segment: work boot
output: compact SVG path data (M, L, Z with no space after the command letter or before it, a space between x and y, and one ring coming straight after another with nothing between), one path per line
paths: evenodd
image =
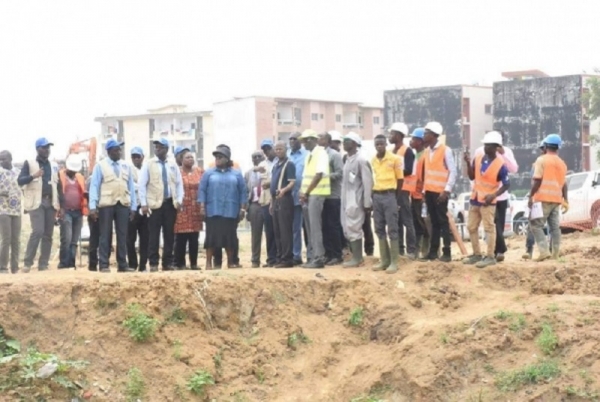
M452 260L451 255L449 254L444 254L438 259L442 262L451 262Z
M351 251L352 255L351 259L343 264L343 268L353 268L358 267L364 262L362 252L363 243L362 239L358 239L349 243L349 247Z
M421 254L422 258L424 258L428 255L429 251L430 245L429 237L424 237L422 238L421 247Z
M526 252L522 255L522 259L527 260L531 259L533 254L533 249L531 248L527 248Z
M535 262L541 262L552 258L552 255L548 252L544 252L546 253L540 253L540 254L535 260Z
M371 269L374 271L380 271L384 270L388 268L390 264L390 249L386 238L380 238L379 240L380 260L379 264Z
M503 253L498 253L495 258L497 262L503 262L505 259L505 257Z
M557 260L560 258L560 251L557 249L552 249L551 251L552 259Z
M480 255L470 255L462 260L462 263L466 265L471 265L479 263L481 260L482 262L482 256Z
M488 266L495 265L496 263L496 259L492 257L486 257L482 259L482 260L475 264L476 267L482 269L480 268L484 268Z
M388 274L392 274L397 272L398 270L398 261L400 253L399 248L399 246L397 242L392 241L390 245L390 262L389 267L384 271Z

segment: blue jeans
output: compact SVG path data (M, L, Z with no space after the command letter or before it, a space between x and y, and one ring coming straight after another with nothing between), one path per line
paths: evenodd
M83 220L83 216L81 210L74 210L66 212L60 223L60 239L59 268L71 268L75 267L76 255L77 248L80 237Z
M302 211L302 205L294 205L293 226L293 257L294 261L302 261L302 226L303 222Z

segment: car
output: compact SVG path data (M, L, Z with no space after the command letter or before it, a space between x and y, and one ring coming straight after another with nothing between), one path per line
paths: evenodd
M560 226L562 231L585 230L596 228L600 226L600 169L594 171L574 173L566 176L566 181L568 189L569 210L565 213L560 215Z
M522 236L526 236L527 234L529 222L528 219L529 212L528 203L528 197L519 198L511 194L509 200L510 208L511 206L513 232L517 235Z
M460 194L453 199L452 209L450 203L448 208L454 218L458 230L463 240L469 240L470 236L467 229L468 213L470 204L471 192L465 192ZM513 209L509 200L509 208L506 215L503 237L509 237L514 234L512 221ZM479 230L480 237L483 237L484 233L483 227L481 224Z

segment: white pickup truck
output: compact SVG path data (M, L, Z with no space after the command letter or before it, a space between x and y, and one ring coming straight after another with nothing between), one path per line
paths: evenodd
M568 190L569 209L565 214L561 214L560 221L561 229L566 231L573 230L588 230L600 226L600 169L593 171L569 174L566 179Z
M463 240L469 240L470 236L466 227L466 224L468 220L468 214L470 202L471 192L466 192L460 194L449 203L448 209L453 216L459 232ZM513 207L509 201L509 210L507 211L504 230L504 237L509 237L513 235ZM480 236L483 237L483 228L480 224ZM515 197L511 195L511 200Z

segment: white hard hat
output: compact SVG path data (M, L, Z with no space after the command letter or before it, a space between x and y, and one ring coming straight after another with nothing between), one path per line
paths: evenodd
M404 135L408 135L409 132L406 124L401 122L394 122L388 131L390 132L394 131L399 132Z
M80 158L76 155L69 155L66 160L65 162L65 166L67 170L74 172L80 172L82 168L82 162Z
M499 132L495 131L490 131L484 135L484 137L482 141L484 144L495 144L502 145L503 143L502 135Z
M440 135L443 133L443 129L441 124L438 122L433 121L428 123L427 124L424 129L427 131L430 131L434 133L435 134Z
M327 132L331 137L331 141L336 141L341 142L342 140L342 134L339 132L335 130L332 130Z
M354 142L359 146L361 146L361 142L362 142L360 137L357 133L353 132L350 132L344 136L343 139L346 140L346 139L350 140Z

